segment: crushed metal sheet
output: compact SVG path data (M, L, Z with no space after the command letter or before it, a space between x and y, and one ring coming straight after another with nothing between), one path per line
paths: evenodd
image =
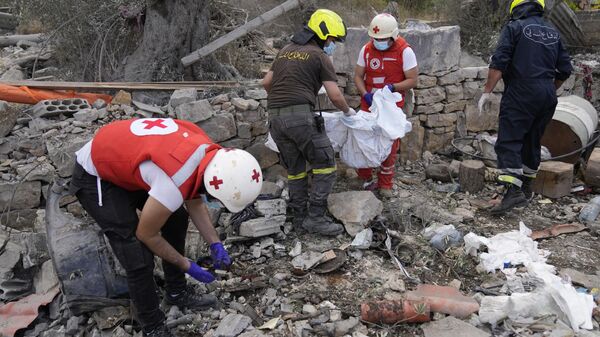
M13 337L18 330L25 328L38 317L38 308L51 302L59 292L59 287L57 286L43 294L32 294L18 301L8 303L0 307L0 336Z

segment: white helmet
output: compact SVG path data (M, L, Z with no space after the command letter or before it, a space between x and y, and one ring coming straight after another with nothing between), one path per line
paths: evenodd
M206 191L215 198L219 199L230 212L236 213L242 210L256 199L261 191L263 178L260 166L256 159L249 153L240 149L227 148L220 149L208 165L204 173L204 183Z
M375 16L372 20L370 24L368 33L370 37L378 39L389 38L395 38L398 33L398 24L395 18L390 14L386 13L382 13Z

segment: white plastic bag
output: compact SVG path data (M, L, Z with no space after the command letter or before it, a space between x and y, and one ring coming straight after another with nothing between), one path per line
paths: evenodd
M343 112L323 112L322 114L324 121L325 129L333 147L334 151L339 152L341 151L343 145L346 143L348 134L348 129L343 123L341 119L343 116Z
M381 129L383 135L391 139L403 138L408 133L412 130L412 123L408 122L406 116L401 108L397 107L396 103L403 100L401 93L392 93L386 86L384 88L375 92L373 99L373 103L370 108L371 113L378 115L377 120L377 124Z
M273 139L269 131L267 138L267 139L265 142L265 146L275 152L279 153L279 151L277 145Z

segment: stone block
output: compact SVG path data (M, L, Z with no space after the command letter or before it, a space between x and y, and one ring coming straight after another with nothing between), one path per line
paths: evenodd
M428 105L416 105L414 110L414 114L417 115L433 114L442 112L444 109L445 105L442 103L434 103L436 104Z
M25 74L20 66L16 65L11 67L3 73L0 77L0 81L20 81L26 79Z
M468 101L464 100L460 100L458 101L450 102L444 106L444 112L445 114L453 112L462 111L463 111Z
M214 115L214 111L211 105L207 99L183 103L179 105L175 109L176 116L180 119L189 121L193 123L197 123L206 120L210 118Z
M418 83L416 87L418 89L423 89L430 88L436 86L437 82L437 78L433 76L423 75L419 75L418 78Z
M458 71L451 72L439 78L437 83L442 86L449 85L459 85L463 80L462 70L461 72L460 70Z
M99 118L99 114L97 110L95 109L83 109L73 114L74 119L77 121L85 123L90 123L95 121Z
M488 69L488 67L467 67L461 69L462 77L465 80L473 80L478 78L478 76L479 72L483 69Z
M484 80L486 80L488 76L489 71L489 67L481 67L478 72L477 79Z
M210 100L211 105L217 105L222 104L229 103L229 98L227 94L221 94L216 96L211 99Z
M169 106L174 109L181 105L185 103L189 103L197 100L197 90L193 88L188 88L184 89L175 90L171 96L169 102Z
M75 138L69 138L61 140L57 138L49 138L46 142L46 146L48 154L60 177L69 177L72 172L73 166L75 162L75 152L85 145L90 140L87 138L77 137Z
M240 224L239 233L240 236L250 237L254 238L259 237L266 236L279 233L286 220L286 215L279 215L269 218L263 217L249 220Z
M497 101L492 103L491 108L486 112L480 113L475 103L470 103L466 105L465 110L467 130L470 132L477 132L491 130L497 130L498 124L499 98L496 98Z
M405 162L406 160L415 161L421 159L423 148L424 141L425 129L420 123L418 119L411 120L412 126L412 131L405 136L402 140L401 145L400 157L401 161Z
M16 168L17 173L21 178L25 178L26 181L31 181L40 180L49 183L54 179L55 169L49 162L45 161L43 162L35 162L20 166Z
M233 115L229 113L221 113L223 114L218 114L207 120L201 122L197 124L200 128L202 128L213 141L217 142L221 142L228 139L235 137L237 134L236 124Z
M267 116L264 110L261 107L261 109L249 111L241 112L239 112L235 114L237 121L244 122L251 122L264 121L266 116Z
M282 199L272 199L268 200L257 200L254 205L255 208L261 216L268 218L273 217L279 215L285 215L286 211L287 203Z
M468 81L463 83L463 98L468 100L472 100L473 99L479 95L480 96L482 92L482 88L483 88L480 82L476 82Z
M265 120L261 120L254 122L251 123L251 136L254 137L267 134L269 130L268 122L265 118Z
M428 151L433 153L444 149L449 146L451 141L454 137L454 132L441 132L435 129L426 129L425 132L424 146L423 150Z
M280 197L283 189L282 186L281 186L276 183L269 181L263 181L262 188L260 194L269 195L276 198Z
M125 105L130 106L132 103L132 97L131 93L128 92L123 90L120 90L113 98L111 102L112 105Z
M279 162L279 158L278 154L267 147L264 143L264 141L258 141L246 149L246 150L256 158L260 165L262 169L268 168L278 163Z
M463 99L463 86L460 84L456 85L449 85L445 87L446 93L446 99L448 103L454 102Z
M22 183L12 182L0 182L0 209L5 210L10 206L10 210L19 210L36 208L40 205L41 191L41 183L38 181L27 181Z
M249 139L252 138L252 124L243 122L238 122L237 125L237 136L241 138Z
M259 89L255 90L247 90L245 93L245 97L251 99L258 101L265 99L267 99L268 94L267 94L266 90L262 89Z
M485 331L481 330L470 324L456 318L450 316L437 321L430 322L422 326L424 337L453 337L457 336L470 337L490 337L491 335Z
M5 223L11 228L16 229L20 231L33 231L35 223L37 216L37 211L34 209L23 209L19 210L11 211L8 215L8 217L4 216L3 219L3 223Z
M27 269L36 266L41 266L46 261L50 259L45 233L29 233L23 232L16 235L15 238L19 240L22 251L23 268Z
M260 103L257 101L252 99L234 98L230 101L236 109L240 111L255 110L259 107Z
M238 314L228 314L222 319L217 328L214 332L213 337L235 337L241 334L247 327L251 325L252 321L250 317L244 315Z
M410 44L416 55L419 63L419 71L423 74L431 74L450 69L458 69L461 51L460 42L460 28L457 26L447 26L426 30L400 30L400 35ZM358 54L364 44L370 40L366 28L348 28L345 43L339 44L338 49L334 54L333 61L336 67L336 73L353 74Z
M251 143L252 139L237 138L233 138L235 139L226 140L228 141L219 142L220 145L226 148L233 148L244 149L248 147Z
M365 228L368 223L382 212L383 206L382 202L370 191L348 191L346 192L330 194L328 198L328 209L332 215L343 223L348 233L353 237Z
M9 134L17 122L18 110L10 107L8 103L4 101L0 101L0 138L5 136Z
M570 195L571 191L571 186L573 179L573 164L566 163L555 161L547 161L541 163L538 172L537 177L534 181L532 188L534 192L550 198L559 198L565 196Z
M415 90L415 103L418 105L425 105L440 102L446 99L446 92L444 88L437 86L439 87L435 87L426 89L419 89Z
M432 128L449 126L453 126L455 123L457 119L457 117L456 113L450 113L446 114L440 114L428 115L427 117L426 126Z

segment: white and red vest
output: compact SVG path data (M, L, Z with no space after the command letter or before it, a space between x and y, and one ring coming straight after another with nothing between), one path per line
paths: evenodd
M403 38L398 37L389 49L384 51L380 51L375 48L372 41L368 42L365 46L364 54L365 72L364 79L367 92L371 92L375 89L381 89L387 84L391 84L401 82L405 80L405 76L403 66L403 51L410 46ZM361 109L365 111L369 111L369 107L364 98L361 101ZM403 99L397 104L401 109L404 105L405 92L401 91Z
M142 162L150 160L164 171L178 187L184 199L188 200L197 196L199 187L203 184L203 174L208 164L221 146L215 143L197 126L190 122L165 118L146 118L114 122L101 128L92 141L91 157L99 177L127 190L147 190L151 189L143 180L140 174L139 166Z

